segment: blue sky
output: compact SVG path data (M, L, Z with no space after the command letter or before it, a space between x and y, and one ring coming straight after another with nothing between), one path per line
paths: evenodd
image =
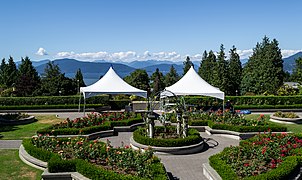
M22 57L28 56L33 60L65 58L74 58L82 60L91 60L102 59L116 61L126 61L151 59L174 60L184 60L186 55L190 55L195 60L199 60L204 50L219 51L220 44L224 44L227 53L234 44L242 58L247 58L258 41L259 43L266 34L271 39L276 38L279 42L284 58L302 49L302 38L301 31L302 27L301 14L302 1L296 0L281 1L267 0L255 0L251 1L235 0L226 1L220 0L25 0L0 1L0 44L0 58L8 58L11 54L17 62Z

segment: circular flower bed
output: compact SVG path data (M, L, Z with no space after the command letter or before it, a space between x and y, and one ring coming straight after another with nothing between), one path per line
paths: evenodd
M6 113L8 114L4 114L0 115L0 124L3 125L14 125L27 124L31 123L35 121L35 117L33 116L29 116L28 114L14 113Z
M294 124L298 124L302 122L302 118L297 115L296 113L292 112L284 112L278 111L276 112L272 115L270 117L270 121L277 122L277 123Z
M164 127L155 127L155 134L154 138L149 138L147 135L147 130L144 128L139 129L133 132L133 138L135 141L144 145L162 147L178 147L191 145L200 143L203 140L199 133L196 129L188 129L188 136L184 138L183 138L176 134L176 128L173 126L167 126L166 128Z
M239 177L235 178L233 174L232 179L238 179L245 178L251 176L257 176L264 173L270 172L271 170L278 169L274 174L273 171L268 175L266 175L264 179L276 179L268 176L278 176L277 180L278 179L286 179L287 173L292 173L296 168L299 163L295 163L296 159L289 160L288 158L294 156L301 156L302 139L301 137L284 133L279 134L269 133L270 134L259 135L255 137L245 141L240 142L240 146L225 148L220 154L210 157L210 163L218 172L224 178L228 175L232 176L232 173L236 172L234 173ZM285 166L290 163L290 169L286 169ZM231 171L227 172L230 167Z
M292 112L284 112L278 111L274 113L274 116L282 118L291 118L291 119L295 118L299 118L299 117L296 113Z

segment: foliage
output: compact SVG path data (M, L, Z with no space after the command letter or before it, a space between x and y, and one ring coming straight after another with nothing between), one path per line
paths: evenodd
M167 74L166 74L164 78L165 78L164 82L166 86L167 87L172 85L178 81L179 80L179 76L176 71L176 70L172 64L170 70Z
M194 129L189 129L188 132L188 137L182 138L181 137L177 138L151 138L147 137L146 129L142 128L138 129L133 132L133 139L137 142L146 145L160 147L176 147L185 146L189 145L196 144L202 141L202 139L198 131ZM165 128L163 127L155 127L155 131L160 131L164 136L164 132ZM174 130L175 134L176 132L176 131L175 127L165 127L169 130L168 131Z
M203 54L202 59L198 72L199 74L205 81L214 86L216 86L219 84L215 84L216 80L219 79L217 71L217 64L216 57L213 51L212 50L207 53L206 50Z
M153 95L156 95L157 94L165 88L164 80L164 76L163 75L159 70L158 67L155 72L151 75L151 78L150 78L152 82L151 86L153 89Z
M75 78L75 79L77 83L78 87L85 87L86 85L83 79L83 76L80 68L79 68L76 73ZM78 91L79 93L79 88Z
M96 176L100 176L106 179L112 178L121 179L137 179L146 178L161 177L161 179L166 179L164 170L158 158L154 156L152 150L147 150L143 153L140 151L134 151L127 146L123 147L113 148L108 140L107 144L106 144L97 140L89 141L82 138L67 139L53 138L45 136L39 136L29 140L32 145L31 148L38 151L41 150L45 151L40 153L47 153L47 152L51 153L48 163L49 169L51 172L74 171L78 171L89 178L98 179ZM89 171L85 171L88 167L94 170L94 172ZM35 152L30 152L30 154L35 154Z
M216 79L216 82L212 83L217 85L219 85L214 87L216 87L220 89L220 90L226 94L230 94L230 86L229 81L230 83L229 70L229 64L226 60L225 51L224 53L225 48L224 48L223 44L221 44L219 54L218 52L217 61L217 74L219 78ZM230 71L232 71L231 68Z
M41 88L39 94L51 96L66 95L72 95L77 93L77 85L73 80L66 77L65 78L65 74L62 74L60 70L59 66L50 61L46 65L46 66L44 70L44 74L42 74L41 84Z
M18 78L16 82L16 95L19 96L31 96L35 94L35 90L38 89L39 89L40 83L40 78L37 71L36 70L32 64L32 63L28 57L23 58L25 59L22 58L21 63L19 67L19 74Z
M21 114L20 112L18 113L12 113L0 114L0 121L1 119L10 120L17 120L28 117L30 116L26 114Z
M149 77L146 71L147 70L138 69L134 71L130 74L131 75L125 77L124 80L131 85L137 88L148 91L149 93L150 89L149 82Z
M296 113L292 112L284 112L278 111L274 113L274 116L284 118L299 118L299 117Z
M239 55L238 54L236 51L236 49L234 45L231 50L230 48L229 55L230 53L229 64L229 85L230 89L229 90L229 94L227 95L231 95L236 96L240 94L240 86L242 79L242 66Z
M299 57L299 58L295 60L295 66L293 71L293 75L292 73L290 80L294 82L299 82L301 85L302 81L302 57Z
M268 37L265 36L261 43L257 43L255 48L253 49L253 53L250 58L243 70L243 76L241 86L241 93L244 94L251 92L257 94L262 94L266 93L271 94L275 94L279 87L283 85L283 79L284 75L283 68L283 62L280 48L278 46L278 41L274 38L271 42Z
M294 88L286 84L284 85L283 85L278 89L277 94L279 96L289 96L298 95L299 91L299 89Z
M183 75L185 75L190 68L195 66L193 64L192 62L193 61L191 61L189 56L187 56L185 61L183 63Z
M241 141L240 146L225 148L221 153L210 158L210 163L216 170L218 161L219 161L221 167L224 167L225 170L219 168L218 172L220 175L229 177L229 175L234 175L231 171L235 172L238 178L242 178L256 176L255 178L258 179L257 176L260 175L259 178L266 177L265 179L285 178L298 166L297 159L290 156L295 156L296 152L295 149L301 148L302 144L302 140L294 135L289 135L285 133L279 134L270 133L263 135L258 135L253 138L246 141ZM220 174L223 170L225 173ZM284 164L292 164L289 166ZM281 170L283 172L278 172Z

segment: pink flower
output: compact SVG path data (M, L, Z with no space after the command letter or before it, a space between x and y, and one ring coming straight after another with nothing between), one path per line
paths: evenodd
M244 166L247 167L249 166L249 163L245 163Z

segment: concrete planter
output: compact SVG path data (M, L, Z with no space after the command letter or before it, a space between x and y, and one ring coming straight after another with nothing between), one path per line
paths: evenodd
M202 151L204 146L204 142L203 141L197 144L195 144L187 146L175 147L160 147L144 145L137 142L133 139L133 135L130 139L130 146L135 150L141 149L142 150L149 148L152 148L155 152L155 154L167 154L180 155L197 153Z
M1 119L0 121L0 125L22 125L31 123L35 121L35 117L33 116L28 116L30 117L19 119L21 120L7 120Z
M302 123L302 119L301 117L297 118L283 118L272 115L270 117L270 121L278 123L289 124L300 124Z

